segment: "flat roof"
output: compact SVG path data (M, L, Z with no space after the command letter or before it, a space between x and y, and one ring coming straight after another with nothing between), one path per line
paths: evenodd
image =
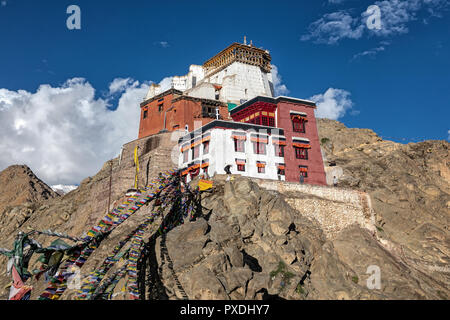
M257 102L264 102L276 104L280 102L280 101L284 101L296 103L300 103L311 107L316 107L316 105L313 101L283 96L279 96L275 98L272 97L258 96L234 108L230 111L230 115L238 112L248 107Z
M256 131L265 131L269 134L271 134L273 130L274 132L280 135L284 135L284 130L280 128L266 126L248 123L239 122L222 120L213 120L207 124L181 137L178 141L179 144L187 142L204 133L208 130L215 128L237 130L239 129L248 130L252 129Z

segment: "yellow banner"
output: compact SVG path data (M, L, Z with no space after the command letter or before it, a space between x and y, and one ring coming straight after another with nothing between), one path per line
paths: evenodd
M212 188L213 187L213 183L212 181L204 180L200 180L198 184L199 190L202 191L208 190Z
M138 181L139 167L138 150L138 146L136 146L134 152L134 161L136 169L135 180L135 189L139 188L138 187Z

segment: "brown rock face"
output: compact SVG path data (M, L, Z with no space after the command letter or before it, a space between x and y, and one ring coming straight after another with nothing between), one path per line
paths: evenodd
M44 202L59 197L53 190L36 176L34 174L29 167L16 165L7 168L0 173L0 230L1 238L6 238L10 233L19 228L25 223Z
M6 207L12 207L24 204L28 202L33 203L54 198L58 196L52 189L37 177L33 173L30 168L25 165L14 165L0 172L0 215L4 211Z
M265 188L254 180L237 176L229 183L221 176L214 177L214 191L202 194L201 204L203 216L192 222L186 222L152 242L148 264L151 277L147 291L148 297L155 299L391 299L449 299L449 246L449 143L442 141L428 141L416 144L403 145L383 140L369 129L349 129L336 121L319 120L318 124L324 156L340 171L338 187L370 193L371 205L375 211L377 230L355 223L338 230L330 237L324 227L325 223L314 217L314 210L324 208L331 212L344 208L350 216L354 210L344 201L327 199L319 194L312 195L303 190L296 192ZM106 212L110 171L109 161L96 176L84 180L78 189L64 196L47 200L18 229L0 227L0 247L10 248L17 230L50 229L79 236L97 222ZM164 134L126 144L120 166L118 158L112 161L112 204L120 204L126 190L133 185L134 171L132 152L136 144L140 146L141 171L140 184L172 166L170 155L176 143ZM144 220L153 209L151 205L142 208L109 235L81 269L83 277L98 267L116 244ZM0 285L1 290L11 281L5 274L6 259L0 257ZM45 288L45 282L32 280L34 288L32 298L36 298ZM126 277L119 282L113 299L127 298L121 290L126 282ZM376 283L371 270L379 270L379 287L369 285ZM145 240L154 233L159 220L144 235ZM52 239L40 236L35 238L46 246ZM62 299L72 299L75 291L67 290ZM39 266L33 259L29 269ZM5 298L8 292L4 289L0 297Z

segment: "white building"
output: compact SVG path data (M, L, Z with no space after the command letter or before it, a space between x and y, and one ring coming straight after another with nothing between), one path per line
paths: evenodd
M276 154L276 147L280 141L286 141L282 129L238 122L216 120L182 137L179 141L180 153L178 166L189 181L199 174L206 173L209 177L218 174L226 174L226 167L229 166L230 172L234 174L264 179L285 180L284 173L284 157Z
M184 95L214 100L218 100L229 104L238 105L257 96L264 96L273 97L273 83L270 63L271 59L269 51L257 48L252 45L234 43L206 62L202 66L196 65L191 65L188 74L184 76L176 76L172 78L170 87L182 91ZM152 84L145 99L147 100L163 92L163 88L160 85Z

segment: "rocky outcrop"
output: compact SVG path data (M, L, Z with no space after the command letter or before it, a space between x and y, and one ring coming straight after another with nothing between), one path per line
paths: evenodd
M378 234L387 250L412 268L442 284L450 284L450 240L449 233L450 211L450 170L449 143L445 141L426 141L418 143L401 144L390 141L384 141L369 129L349 129L337 121L320 119L317 124L324 154L328 162L334 164L333 170L339 169L343 173L339 178L339 187L365 191L371 196L373 207L376 213Z
M370 130L350 129L335 121L318 120L323 153L327 160L328 170L339 174L339 190L314 188L269 187L267 183L237 176L230 182L216 175L213 190L202 194L201 205L202 216L191 222L187 221L151 243L149 260L150 280L147 294L153 299L446 299L450 297L448 272L449 246L449 173L448 142L431 141L415 144L403 145L383 140ZM106 213L109 193L109 180L112 171L111 207L120 203L126 190L133 185L135 170L131 152L137 144L142 165L139 180L142 185L163 170L171 168L170 155L176 142L171 140L170 134L162 134L135 141L125 146L123 157L106 163L97 175L84 180L77 189L62 197L45 200L17 227L1 225L0 247L10 247L17 230L50 229L79 236L97 222ZM111 233L81 269L83 277L99 266L115 245L141 223L153 208L146 205ZM381 283L379 288L368 287L371 267L379 268ZM0 257L0 284L2 289L11 281L5 274L6 259ZM126 276L117 286L113 299L125 299L122 288L126 283ZM33 299L45 288L45 283L33 280ZM67 290L62 299L74 299L74 290ZM145 234L145 242L156 230L152 226ZM49 238L38 236L37 241L48 244ZM30 269L38 267L34 258L30 264ZM7 290L2 290L0 298L6 298ZM116 272L120 265L109 272Z

